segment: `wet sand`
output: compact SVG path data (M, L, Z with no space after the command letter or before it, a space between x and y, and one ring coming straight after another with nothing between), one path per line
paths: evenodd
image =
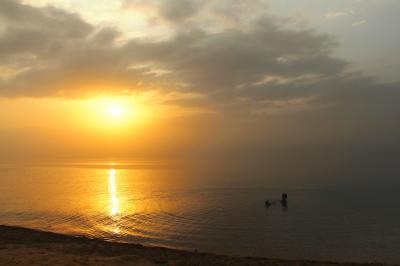
M82 237L77 237L10 226L0 226L0 265L101 265L199 265L303 265L384 265L377 263L366 264L356 263L343 263L297 260L288 260L248 257L235 257L205 253L193 252L156 247L146 247L141 245L110 242Z

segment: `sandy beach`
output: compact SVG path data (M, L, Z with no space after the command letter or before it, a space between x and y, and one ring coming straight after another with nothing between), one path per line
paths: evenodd
M288 260L248 257L235 257L206 253L194 252L170 249L159 247L147 247L135 244L116 243L95 239L84 238L46 232L23 228L7 226L0 226L0 265L144 265L260 265L384 265L377 263L366 264L356 263L342 263L315 261L295 260Z

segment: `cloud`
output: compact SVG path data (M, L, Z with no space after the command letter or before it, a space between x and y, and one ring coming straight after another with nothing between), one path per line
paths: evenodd
M183 0L181 1L163 1L160 5L160 15L170 21L180 22L196 14L201 4L200 2L196 2L188 0Z
M35 30L44 34L53 34L60 37L71 38L78 38L83 37L89 33L92 29L92 26L82 20L79 15L49 6L42 8L37 8L27 5L20 4L18 1L9 0L5 0L0 3L1 8L0 11L0 19L10 30L13 29L17 30L20 29L30 30L34 31Z
M354 13L350 10L351 11L336 11L330 12L326 14L325 15L324 17L328 19L335 19L339 17L351 15L349 14L353 14Z
M0 3L0 19L5 23L0 38L1 77L0 86L0 95L12 97L23 96L46 97L52 96L77 97L99 93L128 93L136 91L155 90L165 94L175 93L202 96L176 99L167 98L169 103L183 106L188 105L217 108L222 111L253 115L291 112L300 109L305 111L316 110L336 113L332 106L362 106L369 112L377 107L385 109L385 99L389 103L398 96L396 85L380 85L359 73L349 72L346 61L332 55L337 43L332 37L309 30L294 30L287 27L279 19L260 13L251 20L237 23L246 26L223 28L216 32L198 25L175 33L165 40L136 39L120 40L121 33L112 28L101 28L88 24L76 14L52 7L34 7L7 0ZM170 15L177 12L173 17L178 20L187 19L201 11L193 11L192 1L190 6L169 4ZM256 1L254 7L245 9L239 1L227 7L212 8L227 16L233 15L236 10L251 10L263 3Z
M352 22L352 27L357 27L362 26L362 25L367 23L367 21L365 20L359 20L361 21L357 21L353 23Z
M150 1L138 0L125 0L121 3L123 8L132 10L146 15L150 18L156 18L164 20L170 22L174 23L178 23L183 21L193 16L198 12L200 8L205 2L204 0L200 0L196 1L192 0L172 1L160 1L154 0Z
M217 31L226 28L237 28L242 26L254 18L266 13L268 6L268 1L264 0L253 0L251 4L236 0L222 0L218 1L202 0L162 1L164 0L124 0L122 3L122 9L132 11L137 15L145 16L150 24L173 26L175 30L183 30L201 27L213 31Z

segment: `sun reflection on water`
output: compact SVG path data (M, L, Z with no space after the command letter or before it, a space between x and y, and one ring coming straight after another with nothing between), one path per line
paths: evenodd
M116 182L116 171L115 169L111 169L109 170L108 183L108 187L110 199L110 215L113 217L117 216L119 214L120 210L120 204L117 193Z

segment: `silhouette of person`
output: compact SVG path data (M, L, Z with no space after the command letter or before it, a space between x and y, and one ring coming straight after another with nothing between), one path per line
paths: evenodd
M287 207L287 197L288 197L286 193L283 193L280 201L282 206L285 207Z

